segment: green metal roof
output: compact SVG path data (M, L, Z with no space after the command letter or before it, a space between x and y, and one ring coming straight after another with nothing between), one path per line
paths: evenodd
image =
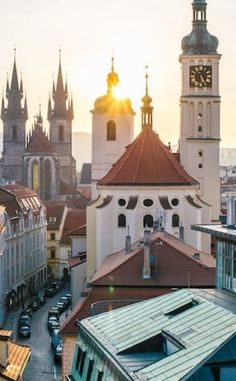
M95 339L101 343L106 350L111 353L113 358L129 373L132 379L146 381L171 381L186 380L210 358L236 331L236 316L223 308L200 297L188 290L183 289L163 296L137 303L82 320L81 324ZM119 354L129 350L133 347L165 331L178 342L182 344L183 348L172 354L140 369L135 371L122 362L123 357ZM170 315L170 312L191 303L193 300L197 301L197 305L177 314Z

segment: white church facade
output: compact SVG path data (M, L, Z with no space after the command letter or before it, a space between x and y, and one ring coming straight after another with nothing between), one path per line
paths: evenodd
M192 4L193 10L193 28L191 33L183 39L180 60L182 67L182 92L180 100L181 119L179 152L175 154L161 142L158 134L153 131L151 98L148 93L148 79L146 74L146 92L143 98L141 131L136 139L132 142L132 124L133 115L130 100L123 109L112 95L112 86L116 87L118 77L112 64L112 71L108 76L108 94L96 100L93 113L92 164L93 200L87 209L87 277L88 281L107 255L119 251L131 243L142 240L145 228L164 230L196 248L196 252L203 251L210 253L210 238L191 230L192 224L206 224L219 219L220 207L219 155L220 129L219 61L221 56L217 53L218 39L207 32L206 4L205 0L194 0ZM125 118L124 139L116 140L116 133L119 129L118 124ZM108 137L109 120L111 121L113 131L112 148ZM110 161L103 160L110 148L111 155L106 156ZM106 108L100 107L101 101L105 100ZM103 169L98 173L97 168ZM95 112L99 106L99 112Z

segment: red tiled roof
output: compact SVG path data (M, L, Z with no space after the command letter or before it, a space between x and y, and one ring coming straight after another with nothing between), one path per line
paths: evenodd
M72 186L62 181L60 181L60 191L59 189L60 194L73 194L80 195L80 192L74 187L76 186Z
M73 230L68 232L67 235L70 236L86 236L86 225L85 225L78 227Z
M70 243L69 236L68 238L68 233L75 229L84 225L85 225L86 221L86 210L73 209L69 209L67 213L63 229L62 236L60 242L63 243Z
M133 285L144 286L175 287L187 287L189 284L193 287L214 287L215 283L215 269L216 265L215 260L211 255L200 252L200 260L193 257L197 250L191 246L171 235L164 232L162 233L156 233L152 239L151 246L150 255L156 258L156 274L149 279L143 279L142 275L143 267L143 247L136 243L132 245L132 251L127 254L124 250L106 257L100 268L95 274L91 282L92 285L119 285L129 286ZM161 241L163 245L157 245L154 243Z
M92 279L92 287L88 296L80 299L74 310L65 321L62 327L62 334L69 335L77 335L77 330L75 324L76 320L85 318L91 315L91 305L97 301L126 300L129 305L129 300L140 299L146 299L166 293L171 291L172 288L193 287L206 287L211 288L215 286L215 260L211 255L200 252L200 260L193 258L196 249L171 235L164 232L162 233L158 232L152 237L151 246L151 256L156 256L157 270L156 274L150 279L143 279L143 248L136 243L132 245L132 251L127 254L123 251L107 256L100 268Z
M187 174L176 158L171 152L161 141L158 135L152 130L151 126L146 125L133 143L128 146L125 152L106 175L102 179L98 181L98 185L162 185L195 185L199 183Z
M48 202L45 204L46 208L46 212L48 225L47 228L49 230L59 230L63 215L64 210L66 207L65 203L59 203L51 202L53 203ZM51 219L55 218L55 220L53 223L52 219L50 222L50 217Z
M76 336L78 332L78 329L75 325L76 321L83 319L91 315L91 305L96 302L101 301L106 301L123 300L125 305L130 304L131 301L137 300L143 300L154 297L162 295L171 291L172 290L168 288L146 287L148 288L140 287L113 287L115 288L107 287L101 287L97 286L92 288L88 296L80 299L80 300L72 312L64 322L62 326L61 331L62 335L71 335Z
M75 257L72 257L68 262L70 268L72 268L81 264L82 262L83 264L86 260L86 252L82 253L81 253Z
M18 212L28 213L30 207L35 213L39 212L40 207L44 205L42 201L38 195L33 189L27 188L22 185L15 183L17 184L13 184L5 185L0 187L0 203L5 207L6 211L10 217L19 217L17 213Z
M33 129L31 137L25 152L30 153L56 153L56 150L52 143L49 140L45 132L41 126L36 124Z

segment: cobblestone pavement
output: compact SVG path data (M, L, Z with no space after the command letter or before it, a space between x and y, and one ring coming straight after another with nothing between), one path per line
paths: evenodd
M63 287L55 296L48 298L46 304L41 307L38 311L33 312L31 324L31 337L27 339L24 339L17 337L17 323L20 312L20 310L13 312L9 314L3 328L13 330L13 339L23 344L30 345L32 348L31 358L24 372L23 377L24 381L43 381L41 380L50 381L61 381L61 368L59 363L54 363L51 347L51 338L47 329L47 313L51 306L55 305L58 300L66 293L70 292L69 284ZM60 318L63 322L66 312Z

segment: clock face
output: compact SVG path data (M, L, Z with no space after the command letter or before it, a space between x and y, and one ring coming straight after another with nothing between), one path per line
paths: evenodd
M190 87L204 88L205 87L212 87L212 68L211 66L201 65L196 65L194 66L190 66Z

